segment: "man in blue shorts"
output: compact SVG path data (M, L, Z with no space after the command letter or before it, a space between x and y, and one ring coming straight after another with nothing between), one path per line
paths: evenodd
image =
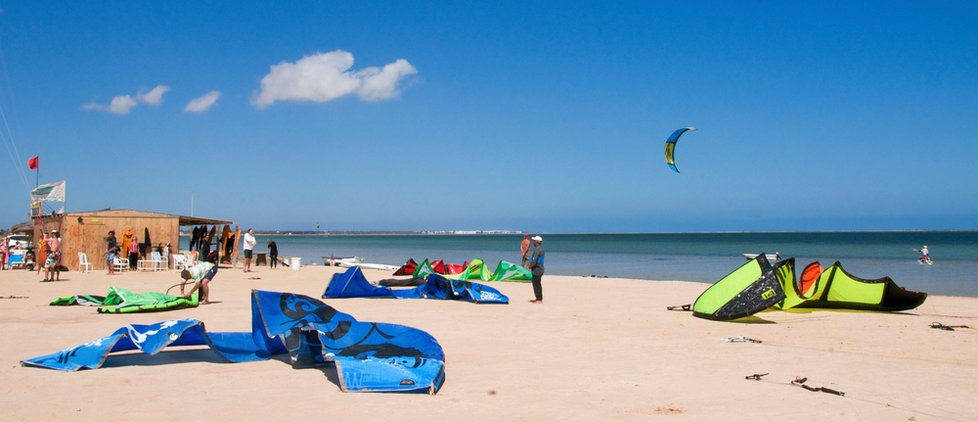
M181 272L181 277L186 282L180 286L181 296L188 298L196 291L200 289L201 293L200 298L200 302L205 304L209 303L209 283L216 275L218 268L215 264L205 261L200 261L199 263ZM193 278L195 282L189 293L184 294L184 288L187 282Z

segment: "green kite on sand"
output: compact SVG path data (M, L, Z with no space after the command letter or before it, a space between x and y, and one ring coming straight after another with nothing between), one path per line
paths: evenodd
M748 316L767 309L818 308L881 311L903 311L916 308L926 300L927 293L911 291L899 286L889 276L878 279L864 279L851 275L837 262L823 270L817 261L808 265L796 282L794 257L771 264L765 257L764 253L754 258L715 283L700 295L692 306L693 316L715 320L732 320Z
M470 261L468 266L460 274L440 274L441 276L449 279L462 280L499 281L523 281L532 279L530 271L518 265L505 261L499 261L495 270L490 272L488 267L481 258L475 258ZM425 278L429 275L435 273L426 259L420 264L418 265L412 275L415 278Z
M198 306L198 297L196 291L190 298L186 298L155 292L136 293L120 287L110 287L108 295L104 297L93 295L80 295L58 298L51 302L49 306L68 306L72 305L93 306L98 306L97 313L128 313L165 311Z

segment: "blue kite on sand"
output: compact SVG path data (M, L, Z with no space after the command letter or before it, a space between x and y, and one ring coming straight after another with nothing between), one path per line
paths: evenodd
M428 275L424 284L411 289L394 289L384 286L375 286L368 281L359 267L353 266L343 273L334 274L322 297L327 298L388 297L403 299L425 298L446 300L450 299L467 301L477 303L498 303L505 304L509 302L508 297L492 287L464 280L453 280L434 273Z
M402 325L357 321L353 316L340 312L316 299L301 295L252 290L252 332L207 332L202 321L192 319L171 320L147 325L128 324L108 336L51 354L24 360L21 365L71 371L100 368L111 353L137 349L152 356L169 346L207 346L223 359L233 363L265 360L274 355L289 353L294 368L334 363L339 376L340 388L346 392L416 392L437 393L445 381L445 356L437 340L424 331Z

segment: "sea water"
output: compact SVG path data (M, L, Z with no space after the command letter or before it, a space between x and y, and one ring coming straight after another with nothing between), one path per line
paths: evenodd
M713 283L746 262L743 253L778 253L784 258L795 257L797 273L810 262L819 260L824 268L838 260L854 276L873 279L889 276L902 287L940 295L978 296L978 232L825 232L606 234L542 234L545 240L547 274L628 278L651 280L678 280ZM460 263L480 257L493 269L499 260L519 263L520 235L413 235L394 235L257 236L256 252L267 252L266 241L273 240L277 243L280 256L299 256L303 264L322 263L323 256L359 256L366 262L399 265L412 258L419 262L423 259L443 259L447 263ZM916 250L927 244L934 265L919 265ZM180 243L186 248L187 238Z

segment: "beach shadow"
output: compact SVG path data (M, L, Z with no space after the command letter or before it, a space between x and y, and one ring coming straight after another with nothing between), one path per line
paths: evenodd
M318 368L330 382L337 386L338 389L341 389L341 384L339 378L338 372L336 368L335 364L330 363L325 366Z
M276 360L295 369L302 370L320 370L328 380L339 388L341 386L338 373L334 363L327 363L295 366L293 366L291 358L289 354L278 354L270 357L270 360Z
M919 316L920 314L909 311L892 311L870 310L847 309L839 308L790 308L792 309L782 310L779 312L784 312L796 314L834 313L847 313L870 314L889 314L913 316Z
M198 349L194 350L170 350L162 351L155 355L149 355L141 352L118 355L110 355L106 360L102 367L105 368L131 366L157 366L196 362L221 363L227 363L227 361L220 357L217 353L210 349Z
M768 320L758 317L755 314L750 316L744 317L728 321L722 321L725 322L737 323L750 324L777 324L777 322Z

